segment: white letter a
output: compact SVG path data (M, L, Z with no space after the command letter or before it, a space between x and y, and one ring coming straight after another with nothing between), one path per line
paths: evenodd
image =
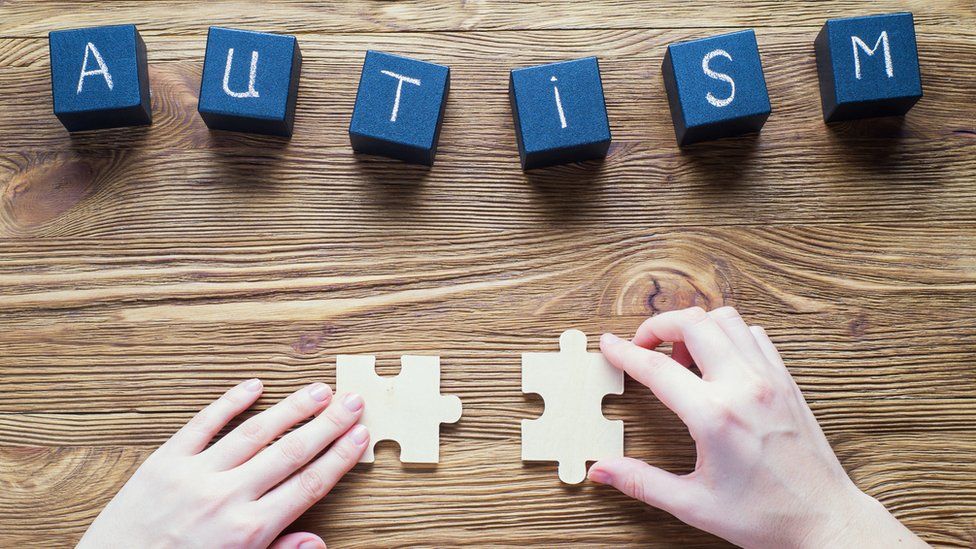
M102 75L110 91L114 88L112 77L99 51L93 43L89 42L86 46L83 64L79 80L76 94L80 94L83 90L85 78L89 76ZM87 66L89 58L90 51L98 66L98 70L89 71Z

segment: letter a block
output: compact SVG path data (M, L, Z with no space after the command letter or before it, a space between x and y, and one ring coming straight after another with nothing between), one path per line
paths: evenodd
M892 14L828 20L816 38L815 47L824 119L828 122L861 118L905 114L922 96L922 90L913 17L911 13Z
M214 129L288 137L292 136L302 61L302 55L296 38L292 36L210 27L207 42L199 100L198 111L209 128Z
M121 25L49 32L52 88L54 113L69 132L151 124L150 91L146 47L135 26Z
M611 141L611 135L597 57L580 59L511 70L509 93L521 163L524 170L606 157Z
M754 30L747 30L669 45L662 66L664 81L678 144L684 146L692 143L759 131L772 113Z
M364 62L349 130L350 139L353 150L358 153L378 155L429 166L433 164L449 91L450 69L445 66L375 51L367 51Z

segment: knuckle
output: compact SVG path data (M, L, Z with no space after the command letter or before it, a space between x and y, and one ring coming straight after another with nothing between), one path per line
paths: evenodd
M288 463L296 467L306 463L306 452L304 443L296 436L292 435L281 438L277 445L281 454Z
M240 428L242 434L246 440L257 443L265 441L265 428L261 421L255 418L251 418L241 424Z
M233 407L235 407L242 403L243 399L242 399L240 394L235 388L228 391L221 396L218 400L226 403Z
M624 481L624 492L637 500L647 503L647 493L645 485L642 479L637 474L629 474Z
M329 422L339 433L343 432L348 427L347 422L346 415L336 411L334 405L319 417L324 417L324 420Z
M332 450L337 458L343 463L347 463L351 461L353 456L353 453L347 444L340 443L333 446Z
M302 495L308 503L313 503L319 500L325 495L326 489L326 484L320 473L312 467L303 470L299 475L298 480Z
M235 541L234 545L248 547L257 546L264 536L262 521L249 520L246 516L245 518L234 520L231 526L232 534L231 534Z
M763 405L767 405L771 403L775 396L775 391L772 385L766 381L762 380L758 380L749 384L747 388L747 397L751 403Z
M287 401L294 415L303 418L308 417L312 412L308 402L308 398L297 394L288 398Z
M210 430L212 412L212 408L209 406L198 412L190 419L186 425L189 430L197 432L205 432Z

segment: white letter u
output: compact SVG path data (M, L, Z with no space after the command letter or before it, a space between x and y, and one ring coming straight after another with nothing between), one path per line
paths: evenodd
M223 80L223 89L229 96L237 98L258 98L259 94L255 88L256 72L259 55L257 51L252 51L249 75L248 91L244 92L235 92L230 89L229 84L229 79L233 61L234 49L230 48L228 51Z

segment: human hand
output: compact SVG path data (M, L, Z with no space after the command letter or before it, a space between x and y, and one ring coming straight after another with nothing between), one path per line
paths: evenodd
M646 386L687 425L698 451L695 471L682 477L632 458L601 459L590 468L588 476L592 481L612 485L627 495L668 512L687 523L744 547L928 547L873 499L859 490L844 471L781 357L762 327L748 326L734 309L728 306L707 313L698 307L654 316L642 323L631 343L606 333L601 339L601 350L610 362ZM663 342L673 342L672 357L653 350ZM701 379L687 368L693 364L701 370Z
M291 549L325 548L323 540L312 533L294 533L278 538L281 531L329 492L344 474L356 464L366 447L370 435L364 426L354 426L363 412L363 399L354 393L334 400L332 390L323 383L313 383L244 422L208 448L210 441L236 416L252 405L262 393L262 383L254 378L235 386L192 418L175 435L149 456L95 520L78 544L79 548L98 547L227 547ZM283 432L314 415L310 421L274 442Z

